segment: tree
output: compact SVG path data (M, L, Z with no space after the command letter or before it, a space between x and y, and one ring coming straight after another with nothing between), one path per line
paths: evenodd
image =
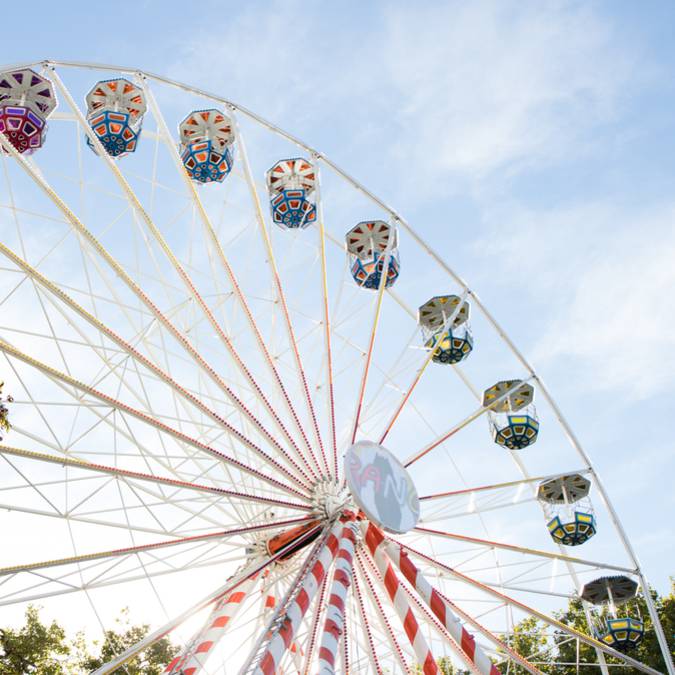
M522 656L529 657L538 662L545 661L549 658L547 648L549 644L545 625L534 617L529 617L516 624L511 637L504 637L504 642L513 650ZM528 672L519 665L513 665L510 672L520 675ZM544 672L548 671L538 665Z
M48 626L41 622L38 608L30 605L25 612L25 625L17 630L8 628L0 629L0 675L34 674L41 675L69 675L71 671L65 669L65 661L71 650L65 639L65 630L54 621Z
M30 605L25 612L25 625L19 629L0 629L0 675L85 675L109 661L146 636L149 630L148 625L132 626L129 621L128 610L123 610L121 616L116 621L116 629L106 631L97 656L90 653L84 634L78 634L73 641L67 640L65 631L55 620L48 626L41 622L38 608ZM164 637L116 671L120 675L160 675L178 651L178 647L172 644L168 638Z
M583 643L577 644L577 640L560 630L556 630L551 638L547 638L546 627L534 618L527 618L516 625L512 636L503 638L513 649L527 658L536 654L532 659L542 672L552 675L598 675L598 665L581 665L577 671L576 665L555 665L557 664L577 664L577 649L579 663L597 664L598 659L594 648ZM630 652L631 656L660 672L666 671L656 634L644 598L640 595L631 604L631 614L639 612L644 622L644 636L638 647ZM651 594L672 653L675 653L675 580L671 580L671 594L662 598L652 589ZM588 625L582 603L579 598L572 598L564 611L555 613L555 617L563 623L588 635L594 634ZM621 668L622 673L629 675L637 675L638 671L631 668ZM513 667L510 672L521 674L525 672L521 667ZM608 664L620 662L607 656Z
M83 671L88 673L108 662L144 638L149 632L149 625L134 626L130 625L128 613L128 609L124 608L120 617L116 620L119 630L106 630L99 654L93 657L85 652L81 654L79 661ZM130 675L161 675L165 667L178 652L178 647L172 644L168 638L164 637L157 641L147 649L126 663L124 669L120 668L115 673Z

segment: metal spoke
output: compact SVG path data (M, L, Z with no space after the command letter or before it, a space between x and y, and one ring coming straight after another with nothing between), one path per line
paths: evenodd
M232 466L286 492L293 494L307 500L306 495L295 489L237 460L222 453L171 427L160 422L146 414L111 397L31 357L4 341L0 339L0 350L36 368L49 376L54 378L104 402L120 411L127 413L151 426L172 436L178 440L215 457Z

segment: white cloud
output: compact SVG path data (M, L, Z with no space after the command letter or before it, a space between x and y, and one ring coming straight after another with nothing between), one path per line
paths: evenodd
M616 41L606 17L598 17L590 8L564 3L523 3L516 5L488 2L448 6L440 12L436 6L391 11L387 43L391 80L402 89L406 102L399 114L410 132L406 140L437 169L479 174L510 163L549 160L551 156L570 149L568 144L598 122L611 116L613 107L631 70L631 52Z
M498 168L524 166L559 158L600 121L611 119L618 100L632 83L637 55L615 35L610 20L579 4L526 2L510 4L486 1L475 3L377 5L367 23L353 23L348 40L335 24L343 16L291 2L273 5L264 13L252 8L219 27L221 38L217 41L198 33L169 71L178 78L208 82L208 88L218 90L289 128L327 152L351 171L383 174L384 162L405 162L389 181L398 189L411 185L443 194L451 192L449 179L476 178Z
M675 207L670 205L643 211L612 205L603 202L549 212L507 208L490 218L498 221L488 238L476 243L475 248L485 252L498 266L491 271L504 280L505 292L525 294L523 302L538 306L543 314L544 331L533 343L532 355L534 364L578 374L586 387L604 391L614 390L619 400L627 401L643 399L665 391L675 378L675 360L672 355L675 318L672 299L675 295L675 230L672 226Z

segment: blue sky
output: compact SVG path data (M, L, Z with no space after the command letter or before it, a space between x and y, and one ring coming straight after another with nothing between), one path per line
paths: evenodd
M648 6L630 2L319 3L295 2L201 3L198 12L172 2L110 3L92 11L86 3L33 3L42 20L3 36L0 61L11 64L43 58L129 64L216 91L272 120L319 149L398 209L470 283L529 356L552 390L602 474L647 573L660 592L668 591L668 576L675 574L671 519L674 511L672 418L674 411L675 253L674 199L675 142L672 28L675 5L654 0Z

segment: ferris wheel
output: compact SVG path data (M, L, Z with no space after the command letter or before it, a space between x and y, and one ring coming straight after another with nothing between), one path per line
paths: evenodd
M83 63L41 62L0 68L0 260L0 380L4 381L0 409L0 504L5 544L0 561L0 606L3 612L33 602L81 616L94 628L108 629L119 607L129 604L152 624L148 636L94 672L109 674L168 634L182 647L165 673L438 673L443 662L474 673L538 672L543 653L556 653L552 636L595 648L601 672L608 673L607 656L642 672L657 673L630 654L646 633L635 599L643 594L668 673L675 672L644 574L596 471L541 379L476 294L403 217L312 147L228 99L136 69ZM532 616L548 628L551 640L532 654L513 649L513 626ZM571 598L580 598L592 630L586 635L552 616Z

